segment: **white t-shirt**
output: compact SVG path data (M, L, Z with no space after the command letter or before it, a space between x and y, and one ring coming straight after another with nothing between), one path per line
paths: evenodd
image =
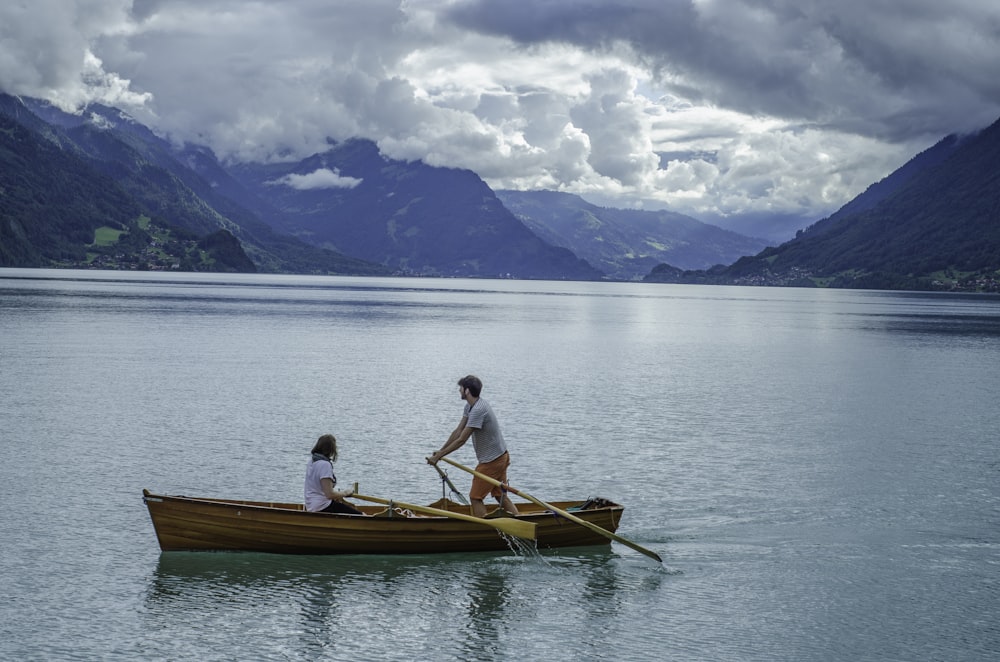
M330 478L335 488L336 478L332 470L332 463L326 460L318 460L310 459L306 472L304 487L304 501L306 510L312 512L320 511L330 505L331 500L325 496L322 487L321 478Z

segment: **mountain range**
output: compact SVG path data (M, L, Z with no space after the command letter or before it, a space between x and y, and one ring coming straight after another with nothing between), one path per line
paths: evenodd
M666 263L657 266L645 279L656 282L820 286L874 289L961 290L1000 291L1000 121L972 135L946 137L831 215L798 232L795 238L728 265L702 270L688 270Z
M230 166L229 171L251 198L233 194L237 202L256 210L274 229L310 243L388 267L395 273L437 276L470 276L589 280L601 278L602 273L567 249L545 243L506 210L491 189L470 170L431 167L421 162L403 162L386 159L372 141L356 139L340 143L331 142L328 150L297 162L265 164L247 163Z
M666 262L685 269L702 269L721 264L726 264L741 256L755 254L769 244L764 240L749 237L701 222L691 217L668 211L646 211L598 207L575 195L549 191L533 191L529 192L501 190L496 195L526 226L547 242L569 249L614 279L629 280L642 278L660 263Z
M641 211L597 207L574 195L552 192L493 191L474 172L389 159L369 140L329 141L324 151L304 159L265 163L223 163L204 145L173 145L116 109L94 104L77 114L66 113L42 101L0 94L0 266L38 266L526 278L898 288L978 288L998 274L1000 122L972 136L949 136L841 208L783 243L750 237L668 211Z
M727 263L763 244L680 216L660 213L644 232L615 230L614 250L591 250L606 239L596 229L589 241L579 231L565 240L527 218L515 216L474 172L387 159L370 140L329 141L325 151L300 160L266 163L222 163L206 146L172 145L117 109L95 104L74 115L39 100L0 95L0 187L17 194L0 198L0 266L94 266L104 268L158 268L309 273L386 274L564 279L641 278L658 262L668 258L691 268L713 265L706 255ZM720 253L715 235L727 237Z
M42 102L0 95L0 218L0 266L98 266L108 268L177 268L190 270L388 273L385 268L282 236L252 213L217 194L212 186L176 159L170 145L114 109L93 105L84 116L66 114Z

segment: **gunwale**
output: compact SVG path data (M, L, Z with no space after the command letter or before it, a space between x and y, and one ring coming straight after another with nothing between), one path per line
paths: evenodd
M246 551L291 554L422 554L510 550L510 543L492 527L452 518L414 514L403 516L386 506L354 505L371 517L306 512L301 504L155 494L144 488L143 497L162 551ZM518 503L519 519L536 523L538 549L611 544L609 539L532 503ZM550 505L567 511L613 533L617 527L624 509L621 505L606 501L600 507L575 510L588 500L554 502ZM443 498L429 505L440 509L468 514L468 507Z

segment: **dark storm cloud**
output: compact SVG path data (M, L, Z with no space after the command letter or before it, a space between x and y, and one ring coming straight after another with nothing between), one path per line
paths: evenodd
M169 139L207 144L226 160L298 158L326 149L328 139L371 138L389 157L473 169L496 188L553 189L582 194L618 206L665 206L685 213L712 215L778 212L820 218L948 133L984 127L1000 115L1000 3L965 0L688 0L511 0L14 0L0 4L0 91L45 98L71 109L95 100L121 107ZM306 179L283 182L295 186L351 186L335 172L318 171Z
M454 5L448 14L456 24L488 34L507 36L524 45L556 41L596 50L626 46L651 67L666 90L678 90L684 96L746 113L805 120L824 126L886 138L934 134L981 127L1000 113L1000 4L990 1L886 0L842 1L722 0L697 2L678 0L608 2L533 0L505 4L475 0Z

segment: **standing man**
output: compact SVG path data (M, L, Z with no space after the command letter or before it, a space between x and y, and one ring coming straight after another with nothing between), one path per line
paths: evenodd
M471 374L459 380L460 398L466 402L461 421L441 448L426 459L429 464L436 465L439 460L464 445L471 435L478 463L476 470L503 483L507 483L507 469L510 463L509 455L496 416L488 403L480 397L483 382ZM492 494L506 511L516 516L519 511L502 489L474 475L469 495L473 516L480 517L486 516L485 497Z

